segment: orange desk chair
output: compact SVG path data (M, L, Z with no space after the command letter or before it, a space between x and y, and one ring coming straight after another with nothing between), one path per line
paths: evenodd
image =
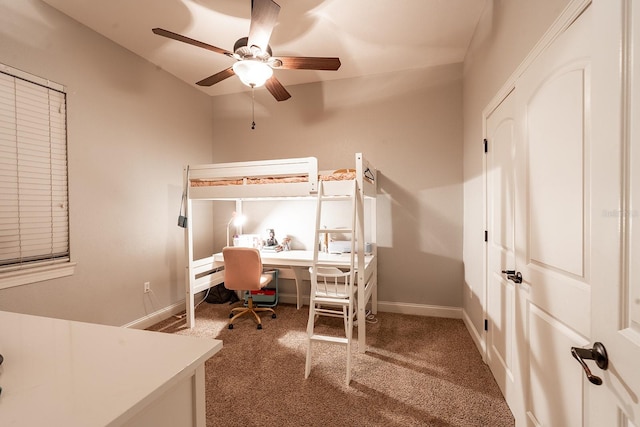
M263 312L272 312L272 318L276 318L276 313L272 308L264 307L255 307L253 303L253 299L251 295L251 290L259 290L265 287L271 281L273 276L270 274L263 274L263 268L260 253L257 249L244 247L223 247L224 269L224 285L227 289L239 291L248 291L248 297L247 306L233 308L230 314L230 318L228 328L233 330L233 322L239 317L249 313L253 314L254 318L257 323L257 329L262 329L262 324L261 319L258 313Z

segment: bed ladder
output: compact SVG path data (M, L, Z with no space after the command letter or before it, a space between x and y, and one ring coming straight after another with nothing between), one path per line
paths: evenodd
M355 266L357 210L357 181L353 180L348 194L339 196L325 194L324 182L320 181L318 187L315 234L314 254L312 267L309 268L311 283L309 310L309 316L307 328L308 342L305 369L305 379L310 375L312 351L315 343L320 342L345 345L346 349L346 384L349 385L351 378L351 346L355 316L357 311L355 282L356 276ZM332 202L351 203L350 227L330 229L321 227L323 207L324 202ZM323 249L328 252L329 233L338 233L351 236L350 264L348 269L339 269L332 265L329 258L339 256L322 252ZM344 321L344 336L329 335L315 332L316 322L319 316L341 317ZM321 245L321 237L324 243Z

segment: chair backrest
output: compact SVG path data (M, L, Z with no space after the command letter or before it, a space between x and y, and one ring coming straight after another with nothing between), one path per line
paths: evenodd
M318 266L314 274L314 270L312 266L309 270L311 275L312 285L312 292L314 287L316 294L321 295L324 297L343 298L348 298L352 293L353 279L353 275L351 271L343 271L335 267L322 267ZM314 286L314 277L315 275L315 286Z
M262 274L263 268L260 253L257 249L244 247L223 247L224 269L224 284L227 289L238 290L255 290L260 289L265 286L265 279Z

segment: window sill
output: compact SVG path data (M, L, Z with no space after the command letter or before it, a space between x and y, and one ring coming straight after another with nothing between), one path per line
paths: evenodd
M13 271L0 273L0 289L20 286L58 278L74 275L76 263L74 262L64 262L66 263L48 265Z

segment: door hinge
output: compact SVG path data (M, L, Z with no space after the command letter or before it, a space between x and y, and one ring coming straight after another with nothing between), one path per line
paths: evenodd
M484 232L484 241L487 242L488 242L488 232L486 229Z
M484 153L487 153L488 151L488 140L485 138L483 141L484 149Z
M488 319L484 319L484 331L488 331Z

